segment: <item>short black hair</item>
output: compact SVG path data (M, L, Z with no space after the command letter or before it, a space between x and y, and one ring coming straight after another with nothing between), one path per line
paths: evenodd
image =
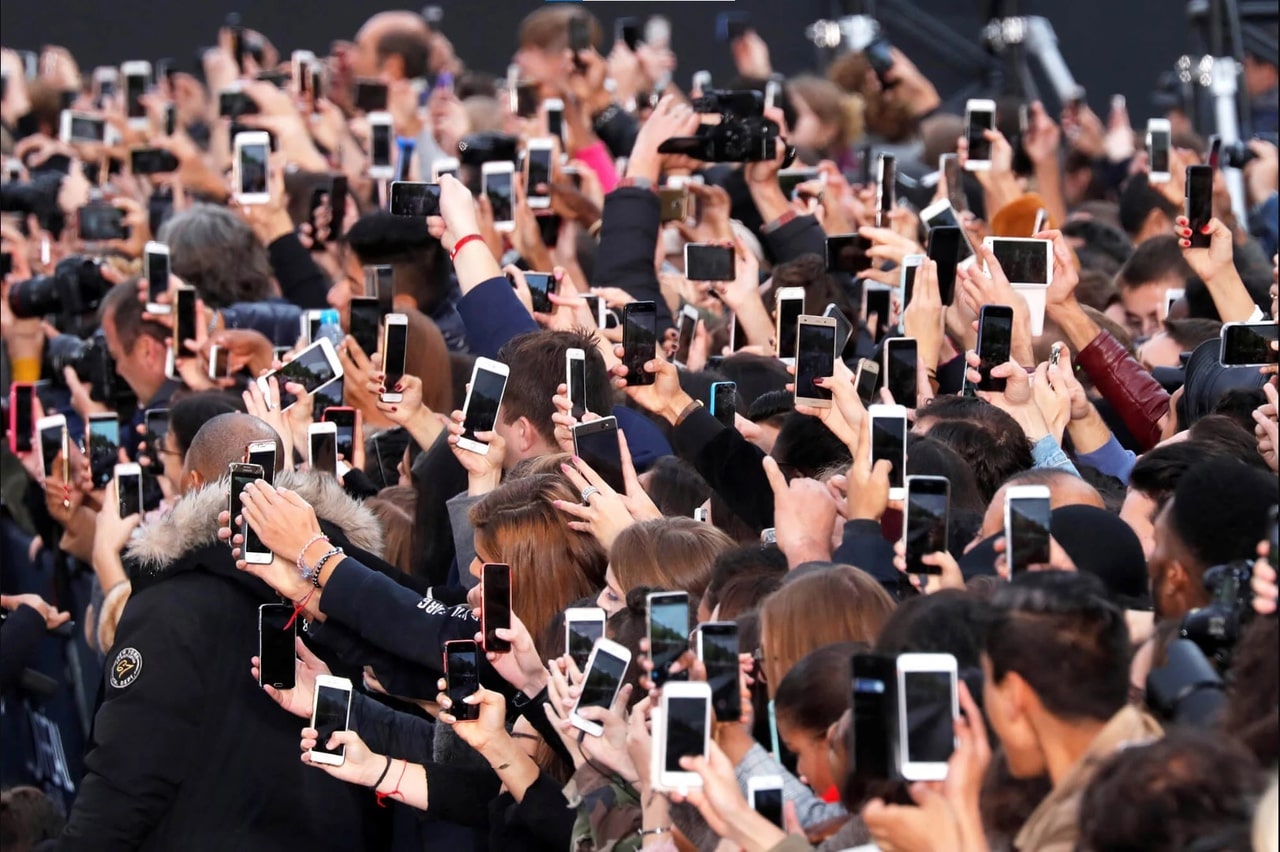
M1213 450L1201 443L1191 440L1155 447L1138 458L1130 474L1129 487L1151 498L1160 509L1172 496L1179 480L1192 466L1204 460L1207 454L1213 454Z
M1064 237L1081 239L1085 244L1076 252L1086 251L1107 256L1115 263L1117 267L1125 263L1134 250L1134 244L1128 235L1119 228L1095 217L1068 222L1060 229Z
M1179 344L1183 352L1190 352L1203 342L1219 337L1222 324L1219 320L1201 317L1189 317L1182 319L1167 319L1164 324L1164 328L1169 337Z
M853 655L867 651L866 645L855 642L843 642L822 646L808 653L791 667L778 685L774 698L776 718L805 732L825 734L826 730L835 723L849 706L851 668Z
M387 30L378 40L375 47L378 63L380 67L392 56L399 56L402 60L404 77L409 80L428 77L431 50L429 40L419 31L401 28Z
M896 608L882 627L875 646L877 652L889 654L914 653L949 653L956 657L959 669L979 672L977 682L981 681L981 656L985 643L982 602L975 596L966 591L952 589L906 599ZM975 698L980 699L980 692L974 692Z
M1211 417L1220 416L1232 422L1252 440L1255 423L1252 417L1253 413L1267 402L1265 394L1261 387L1236 387L1224 391L1215 403L1212 415L1200 419L1190 427L1193 431Z
M788 572L788 561L784 553L777 547L758 544L746 544L720 553L716 558L710 579L704 592L704 601L712 610L719 601L720 592L732 581L739 578L756 575L770 577L780 580Z
M1275 476L1232 458L1218 457L1202 461L1189 469L1177 483L1168 517L1169 528L1202 570L1235 560L1252 559L1258 543L1267 534L1269 509L1277 503L1277 481Z
M952 513L963 511L981 512L985 511L987 501L983 499L973 472L963 457L950 446L935 438L913 434L908 434L906 471L907 475L941 476L949 480L950 486L950 505Z
M786 474L815 478L831 467L838 465L848 465L852 460L848 447L819 419L795 412L785 415L771 454Z
M169 410L169 427L179 451L185 457L196 435L205 423L220 415L246 411L243 401L239 396L219 390L209 390L185 394L173 401ZM283 463L284 459L278 459L277 464Z
M701 506L710 494L711 488L690 462L675 456L667 455L657 459L649 470L645 491L658 509L665 516L690 517L695 509Z
M1152 187L1146 174L1140 173L1134 175L1121 190L1119 202L1120 225L1126 233L1132 236L1138 234L1152 211L1159 210L1165 213L1171 220L1180 213L1179 207L1166 199L1162 193Z
M763 393L750 403L746 415L747 419L756 423L782 417L794 410L794 395L787 391L779 389Z
M1010 673L1017 673L1032 689L1048 713L1065 720L1107 721L1124 706L1128 699L1130 651L1128 630L1122 611L1109 601L1102 582L1090 574L1060 571L1020 573L994 593L989 603L986 621L986 654L991 666L993 681L998 685Z
M1195 274L1185 259L1176 237L1171 234L1156 236L1139 244L1117 274L1116 283L1121 290L1131 289L1161 281L1174 275L1182 283Z
M986 403L979 403L986 408L996 411L1009 420L1009 425L1002 425L996 428L984 423L966 419L940 419L929 429L928 436L947 445L961 456L972 471L984 503L989 503L1001 486L1011 477L1034 466L1030 443L1022 430L1008 414ZM926 416L933 416L934 406L929 406Z

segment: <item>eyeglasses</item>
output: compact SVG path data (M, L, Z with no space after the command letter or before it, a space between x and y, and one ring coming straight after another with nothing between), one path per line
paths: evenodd
M753 651L751 656L754 668L754 676L757 681L761 683L767 683L767 676L765 666L765 662L766 658L763 649L758 648Z

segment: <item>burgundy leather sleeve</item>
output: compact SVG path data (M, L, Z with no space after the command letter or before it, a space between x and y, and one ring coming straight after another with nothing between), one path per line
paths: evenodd
M1083 368L1101 395L1112 405L1144 452L1157 444L1161 438L1160 419L1168 412L1170 396L1142 365L1108 332L1102 330L1077 356L1077 364Z

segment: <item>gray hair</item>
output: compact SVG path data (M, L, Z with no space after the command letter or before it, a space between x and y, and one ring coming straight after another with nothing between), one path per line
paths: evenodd
M249 225L226 208L205 204L198 204L170 219L160 230L159 239L170 247L172 273L195 289L210 308L223 308L239 302L259 301L272 296L272 271L266 247L259 241Z

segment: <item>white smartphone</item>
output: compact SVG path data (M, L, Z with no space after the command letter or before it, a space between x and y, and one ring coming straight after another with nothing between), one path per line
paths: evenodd
M369 177L375 180L389 180L395 176L393 153L394 147L392 118L389 112L371 112L367 117L370 128L370 158Z
M991 169L991 143L985 138L984 131L995 129L995 101L988 99L970 99L966 101L965 118L965 132L968 145L968 153L964 169L970 171L986 171Z
M550 185L552 179L553 157L556 145L552 137L537 137L529 140L526 146L524 165L526 200L528 207L535 210L549 209L551 202L550 195L541 193L536 189L540 185Z
M208 376L211 380L216 380L229 377L230 375L228 352L221 347L215 344L210 347L209 357Z
M658 714L654 715L653 734L653 751L655 788L661 790L684 790L702 787L701 777L697 773L684 770L680 765L680 758L687 756L704 756L708 753L711 729L711 687L707 682L687 681L683 682L668 682L662 689Z
M148 118L145 106L141 103L141 99L145 94L152 78L152 67L149 61L131 61L123 64L121 70L124 77L125 110L129 128L146 129L148 125Z
M304 50L294 50L291 55L291 79L293 92L297 95L306 95L311 81L310 70L316 58L312 51ZM310 92L313 96L319 94L315 92Z
M438 183L442 175L448 174L457 177L460 170L460 165L459 160L455 157L445 157L435 160L432 164L432 183Z
M316 746L309 751L310 760L315 763L339 766L345 762L345 747L341 746L334 750L327 748L328 740L335 732L348 729L352 687L350 679L325 675L316 675L314 688L313 710L310 727L317 730Z
M1012 284L1047 285L1051 283L1053 266L1052 242L1044 239L987 236L983 239L983 246L991 249L1007 279Z
M573 726L593 736L603 735L603 725L578 715L578 709L593 706L607 708L611 706L622 683L631 659L631 652L624 646L602 637L596 641L588 659L580 695L576 704L570 712L569 719Z
M783 781L780 775L748 777L747 797L750 807L779 828L783 828Z
M63 110L60 114L59 139L66 144L81 143L104 143L106 138L106 124L103 118L95 114L68 110Z
M146 310L153 314L170 314L171 305L157 302L158 297L168 291L170 270L170 251L167 245L159 242L150 241L145 244L144 253L145 258L144 273L148 283Z
M40 418L35 423L35 431L39 441L43 464L46 478L53 476L53 466L55 460L60 453L62 457L63 479L67 479L66 473L69 468L69 445L66 418L61 413Z
M805 289L801 287L787 287L777 290L775 306L775 339L778 355L783 364L790 366L795 364L794 354L796 350L799 317L805 313L804 306Z
M514 232L514 163L507 161L501 162L486 162L482 164L481 175L481 192L489 201L493 214L495 230L499 232Z
M234 196L237 202L246 205L267 204L270 200L270 139L268 133L259 131L237 133L234 140L233 175Z
M577 348L566 349L566 376L565 381L569 399L572 404L572 416L579 421L587 412L585 354L584 350Z
M476 438L476 432L492 431L495 427L509 372L508 365L491 359L481 357L476 360L463 407L464 421L464 432L458 441L458 448L485 455L490 446Z
M260 466L263 472L262 477L268 485L274 484L274 478L276 467L276 444L274 440L250 442L246 447L244 458L246 463Z
M795 403L817 408L829 408L831 404L831 391L816 384L816 380L833 377L836 356L837 320L831 317L801 315L798 319L795 366L794 389Z
M903 778L908 781L941 781L946 779L948 761L955 748L954 724L959 712L957 685L957 662L952 654L904 653L897 657L899 744L899 767Z
M565 653L572 657L581 670L585 670L596 642L605 636L606 612L600 607L576 607L565 610Z
M764 108L769 109L775 106L781 94L781 82L775 77L771 77L766 83L764 95Z
M264 468L259 464L247 462L245 463L233 463L228 466L229 481L228 494L228 512L233 524L236 517L241 514L241 496L246 486L259 479L265 478ZM263 544L248 522L242 518L240 530L243 537L241 548L241 556L247 564L270 565L274 559L273 551Z
M270 394L269 378L276 378L280 386L282 407L288 409L296 400L285 394L284 384L291 382L299 383L309 393L344 375L344 369L329 338L321 338L297 354L297 356L280 368L257 379L259 387L264 394Z
M310 424L308 428L308 461L313 472L324 473L336 476L337 472L337 424L328 420Z
M408 316L403 313L391 313L384 317L383 333L381 345L382 366L385 377L384 383L388 390L380 395L380 400L385 403L398 403L403 401L403 393L394 389L405 373L408 336Z
M916 275L921 264L927 259L927 255L917 254L909 254L904 257L900 265L899 294L899 321L898 326L900 331L905 330L904 319L905 312L913 296Z
M1049 216L1048 211L1044 208L1038 208L1032 231L1029 236L1034 236L1047 228L1049 223Z
M1006 561L1011 575L1023 572L1033 565L1047 565L1051 562L1050 547L1052 502L1049 487L1040 485L1010 486L1005 493L1004 518L1005 546Z
M125 518L135 514L141 514L143 509L142 500L142 492L141 469L137 463L123 463L114 465L114 478L116 487L120 517Z
M691 348L700 316L698 310L691 305L686 304L682 308L677 321L677 345L673 361L678 366L686 366L690 356Z
M907 431L907 408L901 405L876 404L869 406L871 440L869 450L873 467L878 460L887 459L891 462L889 500L902 500L905 496L905 464Z
M1164 320L1168 318L1174 304L1185 296L1185 289L1181 288L1168 288L1165 292L1160 319Z
M546 118L547 134L552 137L563 140L565 132L564 125L564 101L559 98L548 98L542 102L542 108Z
M1148 158L1148 179L1150 184L1167 183L1171 178L1170 169L1172 141L1171 123L1168 119L1152 118L1147 122L1146 143Z
M310 345L315 342L315 335L319 328L321 319L322 310L318 309L309 309L302 311L300 318L300 337L305 345Z

